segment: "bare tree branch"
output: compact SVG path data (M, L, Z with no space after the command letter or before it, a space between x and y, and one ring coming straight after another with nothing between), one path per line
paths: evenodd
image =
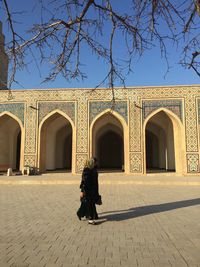
M36 0L35 4L39 4L41 9L41 19L28 30L27 38L20 36L15 23L15 14L10 11L9 0L1 0L5 8L5 14L11 34L9 42L7 44L7 49L12 66L9 83L9 87L15 81L16 73L17 69L23 69L27 66L26 55L30 54L34 55L37 49L40 57L40 63L51 64L52 68L43 82L55 80L58 75L62 74L64 78L68 80L77 79L84 79L88 76L83 72L82 55L82 47L86 45L91 53L96 55L98 59L105 61L107 72L96 87L106 83L112 89L113 101L115 100L114 88L117 81L124 86L126 73L132 71L132 64L135 57L141 57L145 51L154 47L158 47L162 56L165 60L168 72L169 70L168 52L171 45L176 45L181 57L180 62L183 67L191 69L199 76L200 68L199 54L200 50L199 30L200 26L200 0L184 0L180 1L172 0L127 0L126 4L127 8L126 12L120 10L115 3L115 1L107 0L58 0ZM122 56L122 61L115 51L115 46L118 34L124 43L125 52ZM104 35L105 31L107 34L107 41L105 41Z

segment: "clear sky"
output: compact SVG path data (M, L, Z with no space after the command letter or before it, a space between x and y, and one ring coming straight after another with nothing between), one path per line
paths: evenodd
M174 85L178 85L182 84L186 85L193 84L199 84L199 77L191 70L185 69L178 63L180 51L175 47L171 46L168 51L170 70L166 75L167 68L165 60L161 58L159 47L156 47L152 50L145 52L141 59L135 58L132 66L133 72L128 75L126 81L126 86L143 86ZM83 71L87 74L87 79L79 81L73 80L70 83L60 76L55 81L46 83L41 83L51 65L48 64L40 66L40 73L35 64L27 56L27 59L30 63L27 70L19 71L17 73L16 79L22 85L15 84L11 85L13 89L26 88L61 88L88 87L92 88L99 84L104 77L108 67L105 63L97 59L85 48L82 60L84 62ZM12 12L17 12L23 10L26 12L17 16L17 30L20 31L20 34L26 37L26 31L30 25L37 21L39 14L39 8L33 4L37 1L25 0L7 0ZM3 23L3 31L7 42L9 38L9 33L5 21L5 17L3 14L1 6L0 15L0 19ZM115 44L115 54L121 54L121 45L123 45L119 36L118 36ZM126 8L126 1L115 0L117 4L117 8ZM117 83L114 85L118 86L121 85ZM36 53L35 55L36 59L38 56Z

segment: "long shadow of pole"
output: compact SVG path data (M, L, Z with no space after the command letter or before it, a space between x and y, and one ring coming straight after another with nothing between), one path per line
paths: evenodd
M169 211L171 210L183 208L198 205L200 205L200 198L195 198L197 199L192 199L174 202L165 203L161 204L145 206L137 207L129 208L131 209L111 211L100 213L100 219L105 219L105 221L121 221L148 215L158 213Z

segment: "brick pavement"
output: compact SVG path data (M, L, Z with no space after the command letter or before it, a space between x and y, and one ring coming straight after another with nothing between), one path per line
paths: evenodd
M78 187L80 176L76 176L57 174L53 175L8 177L0 176L0 267L8 266L19 267L61 266L72 267L84 266L95 267L111 267L158 266L195 267L200 266L200 177L173 177L169 175L162 176L135 177L118 174L100 174L100 191L103 197L103 205L98 207L100 219L97 225L88 225L87 221L79 221L75 214L79 204L79 191Z

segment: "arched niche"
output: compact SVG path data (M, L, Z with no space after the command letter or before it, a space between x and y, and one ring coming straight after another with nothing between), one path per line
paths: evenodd
M22 146L22 125L18 118L17 118L13 115L9 113L5 113L0 115L0 169L1 171L5 171L9 168L11 168L15 171L19 171L21 168L23 163L22 156L23 151Z
M39 167L41 171L48 171L63 170L71 172L72 170L72 161L73 155L72 151L73 135L73 129L71 121L65 116L58 111L55 111L44 118L39 127L40 131L40 145L39 149L40 153L39 158Z
M90 133L91 141L91 155L97 157L100 170L119 171L124 171L126 167L126 159L125 152L127 148L124 142L125 137L124 136L124 125L120 120L115 113L111 112L104 112L97 117L93 122L91 126L91 135Z
M144 148L144 153L145 161L144 159L145 168L146 172L173 171L177 173L185 173L185 137L183 126L179 118L172 112L166 109L159 109L151 114L144 122L144 139L145 143Z

